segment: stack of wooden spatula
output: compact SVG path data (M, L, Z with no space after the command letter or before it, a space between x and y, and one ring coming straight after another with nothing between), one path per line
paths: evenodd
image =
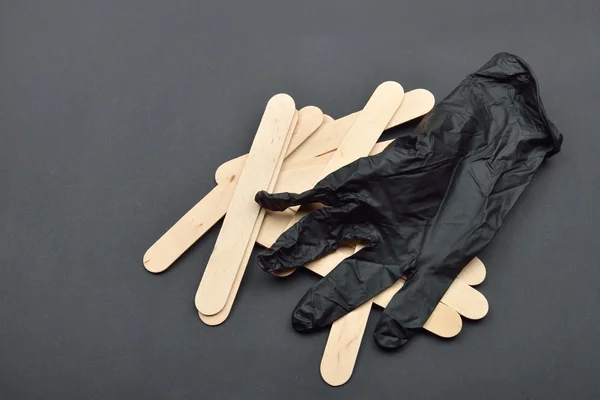
M391 141L376 143L383 131L424 115L434 106L434 97L428 90L418 89L404 93L402 86L395 82L383 82L374 92L362 110L336 120L324 114L317 107L309 106L297 111L293 98L284 94L275 95L268 102L249 153L220 165L215 174L217 186L170 228L144 255L143 262L148 271L158 273L167 269L214 224L225 216L223 224L197 292L195 302L201 320L208 325L220 325L229 315L255 243L267 247L271 246L280 234L303 217L311 209L293 207L282 213L267 212L255 203L254 196L260 189L272 192L301 192L311 188L321 179L333 171L361 157L375 154L383 150ZM393 295L403 286L401 280L394 285L333 324L321 363L321 375L327 383L336 387L346 382L352 373L372 303L385 307ZM470 319L482 319L488 311L488 303L484 296L472 287L482 282L486 273L484 265L476 258L466 266L446 293L425 325L425 329L441 337L449 338L458 334L462 326L461 316ZM342 260L360 249L358 245L343 247L333 253L307 264L306 268L322 276L327 274Z

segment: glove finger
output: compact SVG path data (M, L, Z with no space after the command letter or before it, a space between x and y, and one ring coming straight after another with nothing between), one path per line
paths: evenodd
M297 331L304 332L314 330L326 326L355 309L379 293L395 283L414 262L414 256L410 251L396 256L393 264L386 264L382 257L385 252L381 251L382 243L375 243L374 245L364 248L344 260L333 270L316 284L311 287L297 305L292 314L292 325Z
M259 266L266 272L281 271L302 266L318 257L329 253L337 249L342 243L354 240L363 240L367 237L356 228L357 204L348 204L338 208L323 208L312 211L282 234L277 240L272 247L259 254L257 258Z
M381 349L388 350L397 350L408 342L412 336L416 333L417 329L410 329L405 327L392 316L387 314L384 309L384 314L381 316L374 333L374 338L376 343Z
M405 345L416 332L420 331L447 290L452 283L453 279L442 275L430 276L419 271L408 279L401 289L396 293L382 314L374 332L374 339L379 347L388 350L396 350Z
M292 206L309 204L319 202L329 206L337 206L341 204L334 192L323 188L313 188L300 194L283 192L284 193L274 193L272 194L265 191L259 191L255 196L255 201L262 207L274 211L282 211Z

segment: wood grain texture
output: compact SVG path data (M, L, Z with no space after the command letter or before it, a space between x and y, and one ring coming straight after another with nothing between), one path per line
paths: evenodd
M321 362L320 367L320 372L322 377L325 382L332 386L339 386L347 382L352 375L371 309L372 303L370 301L363 304L350 313L339 319L332 325Z
M274 175L278 173L291 138L290 128L296 114L295 105L292 98L284 94L278 94L271 98L268 102L235 191L214 248L205 270L196 295L196 308L205 315L217 314L225 305L244 255L246 247L251 239L256 222L264 216L264 212L254 201L255 192L267 189Z

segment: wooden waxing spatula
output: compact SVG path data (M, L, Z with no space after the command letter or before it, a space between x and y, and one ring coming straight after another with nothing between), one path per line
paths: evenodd
M225 305L219 312L211 315L204 314L198 309L198 314L202 321L211 326L217 325L223 322L229 315L239 288L255 243L262 224L258 221L253 228L251 237L246 246L242 260L229 292ZM269 190L274 189L277 176L275 175L269 183ZM265 214L266 210L262 209L261 212ZM283 163L283 156L279 161Z
M259 126L250 151L240 177L214 248L205 270L196 295L196 308L205 315L217 314L224 307L249 243L254 243L253 233L256 224L260 227L265 211L253 201L255 193L268 187L275 182L291 139L292 126L296 113L294 101L289 95L279 94L269 100Z

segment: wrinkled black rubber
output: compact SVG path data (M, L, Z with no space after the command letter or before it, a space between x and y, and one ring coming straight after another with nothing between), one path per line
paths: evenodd
M374 334L377 345L387 349L398 349L425 323L441 298L463 267L487 245L501 226L505 217L544 160L560 151L562 136L548 119L540 99L538 86L530 67L519 57L501 52L463 81L421 121L414 134L399 138L380 154L360 159L328 175L312 189L300 194L258 192L255 201L269 210L283 210L291 206L320 201L329 206L312 212L284 233L273 246L258 256L259 265L267 272L302 266L317 257L335 251L343 242L359 240L368 246L342 262L329 274L308 290L293 312L292 323L297 331L309 331L330 324L391 285L404 275L408 280L385 309Z

